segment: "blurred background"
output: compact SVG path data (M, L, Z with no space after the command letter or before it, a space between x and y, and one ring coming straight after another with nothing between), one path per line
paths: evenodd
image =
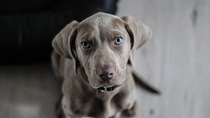
M55 118L55 104L59 97L61 82L55 78L50 65L49 57L51 49L51 40L67 23L74 19L80 21L86 17L98 11L102 11L118 15L119 16L130 15L139 19L151 28L153 32L153 37L140 49L136 53L135 62L136 60L135 69L150 83L161 90L161 96L157 96L149 93L137 87L138 110L137 118L209 118L210 116L210 30L210 0L114 0L63 0L59 1L55 0L31 0L27 2L24 0L2 0L0 3L0 79L0 118Z

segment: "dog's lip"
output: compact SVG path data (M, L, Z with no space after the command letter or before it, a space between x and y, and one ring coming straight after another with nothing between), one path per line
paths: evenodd
M121 85L104 85L98 88L101 92L109 91L112 91L116 88L120 86Z

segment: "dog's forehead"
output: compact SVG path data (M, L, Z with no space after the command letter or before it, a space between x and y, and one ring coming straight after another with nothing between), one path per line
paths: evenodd
M108 31L112 29L116 29L116 30L121 28L122 29L121 27L124 27L124 23L121 18L120 18L116 16L104 13L99 13L95 14L87 18L81 22L80 23L77 29L77 31L81 34L94 33L98 32L97 31L101 33L101 31Z

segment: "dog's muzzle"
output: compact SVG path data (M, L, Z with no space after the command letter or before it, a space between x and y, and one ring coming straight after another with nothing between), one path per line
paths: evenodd
M112 86L104 86L97 88L102 92L108 91L112 91L116 88L120 86L118 85L114 85Z

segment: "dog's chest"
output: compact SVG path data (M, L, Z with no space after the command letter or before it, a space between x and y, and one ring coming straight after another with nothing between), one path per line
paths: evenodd
M115 106L117 105L109 100L103 100L96 98L95 97L92 101L92 102L91 106L87 115L93 117L100 117L98 116L102 117L100 116L106 117L110 117L114 115L117 111L116 107Z
M77 99L71 100L70 110L72 114L72 116L82 116L99 117L111 117L116 115L117 113L118 112L129 107L133 102L133 101L128 99L129 96L125 97L121 97L121 94L117 94L111 98L104 98L107 96L103 96L102 95L103 99L100 97L101 98L95 97L85 97L82 99Z

